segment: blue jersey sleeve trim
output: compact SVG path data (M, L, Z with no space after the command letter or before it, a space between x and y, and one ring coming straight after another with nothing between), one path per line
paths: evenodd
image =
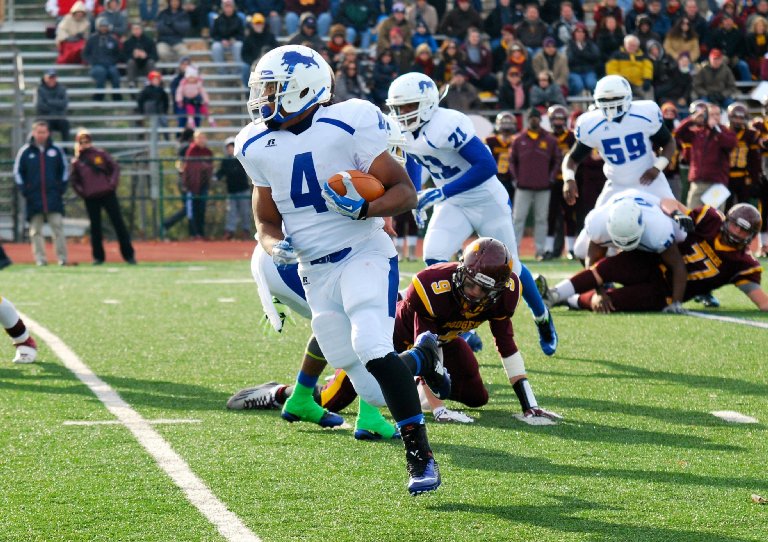
M427 137L425 133L424 135L424 139L430 147L437 150L438 148L438 147L431 143Z
M486 145L476 136L473 136L458 152L471 166L467 172L457 179L447 184L442 187L445 198L450 197L469 190L478 186L496 174L497 166L492 154Z
M590 130L588 131L588 135L592 134L596 129L608 121L604 119L602 120Z
M406 154L406 170L414 186L417 191L421 190L422 166L411 156Z
M272 132L273 131L268 129L247 140L243 146L242 151L241 151L243 156L245 156L245 153L248 147L253 143L262 137Z
M649 123L651 123L653 122L649 119L647 117L631 113L628 115L631 117L641 118L640 119L644 120Z
M342 121L337 119L331 118L322 118L317 120L317 122L321 122L330 124L342 129L347 132L351 135L354 135L355 129L349 125Z

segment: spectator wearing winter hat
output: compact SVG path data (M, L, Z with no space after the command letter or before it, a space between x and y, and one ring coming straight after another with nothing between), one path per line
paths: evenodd
M37 89L35 106L38 119L47 121L50 130L58 130L61 134L61 139L65 141L69 139L70 122L67 118L68 110L68 96L66 87L58 81L57 72L52 69L48 69L42 77L41 83Z
M90 67L90 74L95 82L96 90L103 90L108 79L114 91L120 88L120 76L117 65L120 60L120 42L111 32L111 28L107 19L100 17L96 22L97 32L89 38L83 50L83 59ZM94 100L101 101L105 98L103 93L98 92L94 96ZM118 93L113 93L112 98L119 101L123 97Z
M516 39L513 24L506 24L501 31L501 38L498 44L494 47L492 47L493 71L497 73L503 71L504 66L507 62L510 52L511 46L516 45L520 47L524 47L520 41Z
M585 24L580 24L574 29L572 39L566 47L566 53L569 71L568 86L570 95L575 96L586 90L590 92L594 91L597 81L597 68L602 61L602 54L596 43L589 38Z
M81 54L91 30L91 23L87 14L85 3L79 0L73 4L71 9L58 23L56 29L55 39L59 52L56 62L58 64L80 64L82 60Z
M144 34L142 23L133 23L131 26L131 36L123 42L122 53L122 57L126 64L126 75L129 87L135 87L139 77L147 76L153 70L158 59L157 49L154 40Z
M285 22L286 32L288 36L293 36L299 29L307 14L311 15L314 19L316 27L315 34L323 37L327 36L335 15L331 11L331 4L329 0L285 0Z
M438 12L435 7L427 2L427 0L416 0L414 3L406 8L406 18L410 24L411 28L415 28L419 20L423 21L426 25L430 34L434 35L437 31L439 20Z
M594 5L593 18L596 30L599 28L603 20L608 17L612 17L616 20L618 27L623 27L624 23L623 11L617 4L617 0L602 0Z
M443 78L444 67L442 63L436 62L433 54L427 44L423 43L416 48L414 62L408 71L422 73L433 79L439 86L446 82Z
M268 51L278 46L277 39L270 29L265 26L265 18L261 13L256 13L251 16L249 28L246 30L241 54L243 63L242 66L242 77L243 85L247 87L253 65Z
M637 27L632 35L636 36L640 43L640 49L647 53L647 43L652 40L657 42L661 42L663 38L659 33L655 32L652 28L652 23L648 15L642 15L637 18Z
M554 83L560 87L566 96L568 92L569 78L570 72L566 55L558 51L555 39L552 37L546 37L542 43L542 48L532 59L532 67L535 73L539 74L543 71L550 71L553 75Z
M530 89L530 106L536 108L546 109L553 105L567 105L564 95L560 86L555 83L554 76L550 70L545 69L537 73L537 82Z
M663 7L661 0L648 0L648 11L647 15L651 22L651 29L660 36L660 42L664 38L669 31L672 25L670 20L665 13Z
M528 93L523 83L521 70L516 66L511 66L506 69L505 76L499 91L499 105L501 109L515 111L521 111L528 108Z
M687 107L692 100L691 96L693 85L692 67L693 65L687 52L683 52L677 59L674 70L668 71L666 80L660 80L654 84L656 102L668 101L675 103L681 114L681 118L687 114Z
M327 46L330 55L334 62L338 62L338 56L342 51L343 48L349 44L346 40L346 26L337 23L332 25L329 31L329 39Z
M385 19L379 23L377 35L377 53L385 49L389 48L389 33L391 29L396 27L400 29L405 42L410 43L412 34L410 26L406 18L406 10L405 5L401 2L397 2L392 5L392 13Z
M437 52L438 48L437 42L430 32L425 22L420 20L416 25L415 30L411 39L411 44L415 51L421 44L427 45L433 54Z
M197 123L196 119L200 116L206 116L210 125L215 127L215 122L209 113L209 96L203 84L203 80L200 78L198 69L193 66L188 66L185 70L183 79L180 82L175 94L175 100L177 105L185 110L186 116L186 127L193 129L197 128Z
M167 114L169 107L169 96L162 84L162 74L158 71L151 71L147 77L147 85L142 89L137 98L137 109L140 114L151 116L157 116L159 126L164 127L168 126Z
M693 98L705 100L720 105L723 109L734 102L734 96L737 91L734 75L726 63L723 53L720 49L713 49L709 51L708 61L701 65L693 77Z
M627 33L634 33L637 27L637 18L641 15L647 15L647 7L646 0L632 0L631 9L624 13L624 26Z
M372 69L371 84L371 97L373 102L380 107L384 105L387 98L389 87L394 80L400 75L399 68L394 60L390 49L385 49L379 53ZM428 55L431 57L428 46L423 45L426 49ZM419 71L412 68L410 71Z
M393 60L398 67L398 73L402 74L407 72L409 68L412 64L414 59L414 52L410 44L404 40L401 30L397 27L393 27L390 31L389 42L390 40L390 46L389 50L392 52Z
M309 46L316 51L322 51L326 45L318 33L318 25L316 17L311 12L306 12L301 15L298 31L289 37L288 44L293 45L305 45Z
M508 57L504 69L506 70L512 66L516 67L521 74L522 78L522 82L526 89L529 89L531 85L535 83L536 76L532 68L532 65L527 53L527 49L523 46L514 43L510 48Z

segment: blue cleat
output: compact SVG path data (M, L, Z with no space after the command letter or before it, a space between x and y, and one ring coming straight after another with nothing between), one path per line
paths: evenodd
M450 396L451 388L451 380L450 375L444 366L440 349L437 337L434 333L428 332L423 332L416 339L413 350L422 357L422 368L420 374L415 376L421 376L429 388L438 399L445 400Z
M343 417L333 412L325 411L320 418L320 419L315 422L321 427L326 428L333 428L342 425L344 421ZM283 408L281 415L282 418L290 423L301 421L314 421L289 412Z
M481 338L475 329L471 331L463 333L461 333L460 337L465 340L470 347L473 352L476 353L481 351L483 347L483 343Z
M719 308L720 304L719 300L710 292L703 295L694 296L694 300L704 305L704 307L711 308Z
M536 324L538 329L540 346L545 355L552 356L556 351L558 344L558 338L551 314L547 308L546 319L540 322L537 321Z
M383 435L377 432L372 431L365 429L356 429L354 433L354 438L357 440L380 440L385 439ZM395 432L389 439L400 439L401 437L400 432Z
M430 457L423 466L411 469L412 464L409 460L408 467L409 474L408 489L409 493L414 496L427 492L436 490L441 484L441 480L438 465L434 458Z

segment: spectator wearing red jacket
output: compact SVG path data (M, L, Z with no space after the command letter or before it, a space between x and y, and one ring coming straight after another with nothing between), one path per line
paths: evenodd
M737 143L736 134L725 126L720 124L721 108L716 104L709 104L701 103L695 110L690 117L683 121L675 132L675 136L678 141L689 146L687 155L690 167L688 178L690 184L687 205L690 209L703 206L702 195L713 186L717 184L728 186L730 167L730 153ZM725 199L717 208L723 211Z

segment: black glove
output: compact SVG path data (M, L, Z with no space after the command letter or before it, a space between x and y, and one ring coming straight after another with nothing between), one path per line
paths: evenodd
M673 219L678 223L682 230L687 233L691 233L694 229L695 225L693 219L689 216L685 214L678 210L676 210L671 215Z
M651 81L647 79L645 80L644 80L642 85L642 89L647 92L648 91L651 89Z

